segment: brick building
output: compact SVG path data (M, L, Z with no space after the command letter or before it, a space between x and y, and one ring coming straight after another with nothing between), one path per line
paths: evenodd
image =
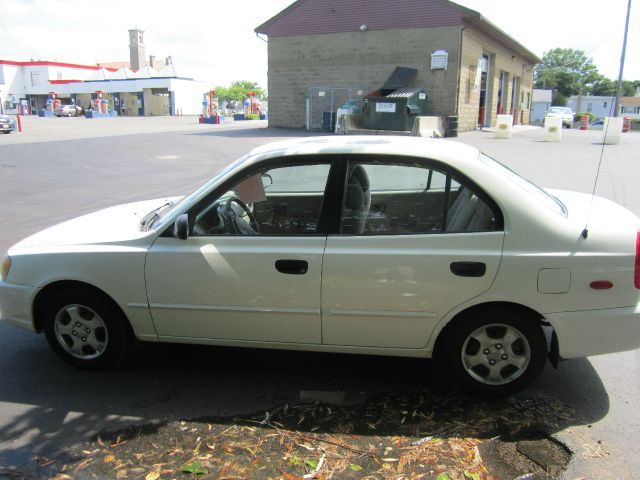
M380 88L398 65L418 70L408 86L426 89L430 115L458 114L460 131L494 125L497 113L512 113L515 123L528 123L533 79L533 67L540 59L477 12L445 0L299 0L254 30L268 37L268 63L269 125L275 127L306 128L313 129L317 124L312 117L317 111L337 108L346 100L361 101L363 96Z

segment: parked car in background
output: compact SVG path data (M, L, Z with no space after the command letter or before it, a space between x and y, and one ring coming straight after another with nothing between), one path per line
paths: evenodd
M604 119L597 119L595 120L589 124L589 128L592 129L599 129L599 130L603 129L604 125Z
M54 115L58 117L65 116L69 117L82 115L83 111L82 107L75 105L62 105L54 110Z
M14 118L10 116L6 115L0 115L0 129L3 133L8 134L16 129L16 122Z
M106 368L122 362L134 340L436 358L459 387L485 395L506 395L522 389L538 376L548 359L556 366L558 360L636 349L640 344L640 220L626 208L598 196L559 190L543 190L472 147L448 141L384 136L338 136L299 139L257 147L187 197L159 199L117 206L69 220L28 237L10 248L2 263L0 279L0 317L9 324L45 334L54 351L69 363L86 368Z
M573 127L574 118L574 114L571 108L567 107L552 106L548 110L545 117L550 117L555 118L559 117L562 118L562 123L564 127L569 128Z

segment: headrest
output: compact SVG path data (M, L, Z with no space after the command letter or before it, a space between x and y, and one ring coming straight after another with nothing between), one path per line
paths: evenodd
M349 175L349 179L347 183L349 185L355 182L359 183L363 191L368 191L370 186L368 176L363 166L361 165L356 165L351 168L351 170Z
M362 209L365 204L365 195L362 186L357 182L350 183L347 186L346 194L345 199L345 208L352 210L358 210Z

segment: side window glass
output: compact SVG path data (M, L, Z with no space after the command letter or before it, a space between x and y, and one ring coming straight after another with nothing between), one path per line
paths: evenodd
M264 169L240 180L224 194L215 200L197 208L195 212L194 235L295 235L316 234L324 199L325 189L331 164L324 164L308 164Z
M471 188L456 183L458 187L454 187L454 182L452 179L452 185L447 213L446 232L474 232L495 230L498 224L495 212Z
M449 173L421 164L370 162L372 163L350 162L348 169L342 210L341 233L355 235L398 235L493 230L497 224L494 213L478 195L463 185Z

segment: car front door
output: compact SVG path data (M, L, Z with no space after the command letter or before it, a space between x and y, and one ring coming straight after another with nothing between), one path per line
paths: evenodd
M315 159L301 164L273 165L238 175L222 186L222 194L217 190L189 210L190 235L183 240L170 235L159 237L148 253L145 271L149 305L159 337L164 340L199 339L312 344L321 343L320 304L322 260L326 237L319 226L323 210L325 191L331 165L329 160Z
M434 328L443 316L453 308L487 290L495 277L501 257L504 236L502 216L497 206L471 182L435 163L417 159L408 161L387 156L376 160L349 161L339 233L328 237L323 266L322 298L323 318L323 344L370 347L416 349L425 346Z

